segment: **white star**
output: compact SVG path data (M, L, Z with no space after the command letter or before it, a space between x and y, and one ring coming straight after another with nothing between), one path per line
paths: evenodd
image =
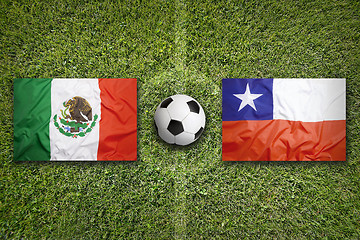
M239 111L245 107L245 106L250 105L256 112L257 110L253 100L257 99L258 98L264 94L251 94L249 87L249 83L248 85L247 83L246 90L243 94L233 94L233 95L241 100L243 100L242 101L239 107L238 111Z

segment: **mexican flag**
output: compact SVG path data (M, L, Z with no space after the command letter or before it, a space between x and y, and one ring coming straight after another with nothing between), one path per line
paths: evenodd
M54 160L58 161L101 160L134 161L137 157L137 79L105 79L14 79L14 161Z

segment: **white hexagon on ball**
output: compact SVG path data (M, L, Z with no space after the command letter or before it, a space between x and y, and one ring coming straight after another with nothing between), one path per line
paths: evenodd
M192 143L198 139L202 133L205 127L205 114L203 109L197 101L191 97L186 95L174 95L167 98L160 103L156 110L154 118L157 131L159 136L166 142L170 144L181 145L187 145Z
M181 121L190 113L190 109L184 106L184 101L180 98L175 98L173 102L170 103L167 109L169 113L170 118L174 120L178 120Z
M182 124L183 122L184 129L186 132L193 133L195 134L200 128L201 127L205 125L204 121L205 119L202 115L194 113L191 112L183 121Z
M167 109L158 107L158 109L156 111L157 114L155 114L155 122L158 128L162 126L168 125L171 119L167 110Z

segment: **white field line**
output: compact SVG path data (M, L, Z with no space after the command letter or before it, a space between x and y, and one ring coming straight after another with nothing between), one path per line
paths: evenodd
M186 7L185 3L181 0L175 0L176 7L176 18L174 28L175 26L175 42L176 50L174 55L175 67L175 71L178 79L176 83L175 89L178 94L184 93L184 89L183 82L186 76L186 70L185 61L187 49L186 48L186 30L184 25L187 17ZM186 165L182 164L180 159L176 166L174 166L175 174L175 183L174 185L176 197L175 195L174 216L173 220L174 222L174 239L186 239L186 229L187 221L186 208L187 206L185 189L187 184L186 174Z

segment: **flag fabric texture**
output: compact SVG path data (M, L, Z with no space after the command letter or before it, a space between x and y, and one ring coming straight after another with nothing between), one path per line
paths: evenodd
M134 161L137 157L137 79L103 79L14 79L14 161L21 161L52 160L59 161L103 160Z
M346 161L346 79L223 79L222 84L223 88L222 93L223 108L222 123L222 161L266 161L270 160L279 161L289 160L294 161Z

